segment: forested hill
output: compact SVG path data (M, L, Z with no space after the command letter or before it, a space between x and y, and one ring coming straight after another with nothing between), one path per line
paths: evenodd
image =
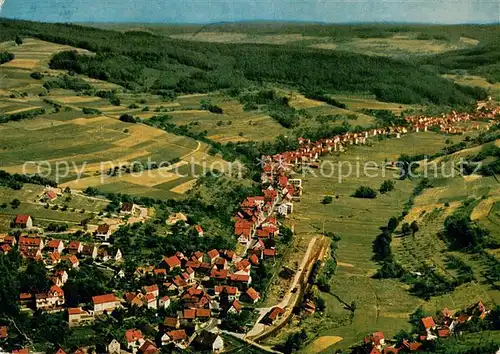
M185 93L202 92L230 88L242 88L257 82L272 82L290 85L306 91L325 92L342 91L372 93L380 100L404 103L432 103L444 105L466 105L487 96L482 89L460 86L438 76L436 72L420 68L417 64L390 59L343 52L252 44L226 44L204 43L176 40L143 32L132 31L126 33L68 24L52 24L0 19L0 41L11 40L18 34L87 49L97 54L92 56L63 53L55 56L51 63L52 68L66 69L116 83L133 90L172 91Z

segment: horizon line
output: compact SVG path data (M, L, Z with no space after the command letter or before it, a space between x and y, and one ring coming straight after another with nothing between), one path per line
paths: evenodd
M70 21L66 22L62 21L44 21L11 17L2 16L0 15L0 20L4 19L16 21L23 21L44 23L79 24L133 24L156 25L186 26L195 25L220 25L243 24L263 24L267 23L282 24L331 25L412 25L435 26L458 26L462 25L485 26L500 25L500 20L497 22L464 22L448 23L426 22L396 21L365 21L335 22L300 20L292 20L254 19L234 21L200 22L164 22L132 21L116 21L112 20L106 21Z

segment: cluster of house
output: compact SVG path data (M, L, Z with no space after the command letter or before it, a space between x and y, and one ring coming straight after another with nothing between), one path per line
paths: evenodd
M199 332L187 337L183 331L175 330L171 330L163 334L159 337L150 339L145 336L140 329L130 329L125 331L124 337L122 341L114 339L106 345L105 351L110 354L120 354L129 352L135 354L156 354L160 353L157 343L165 345L172 341L183 341L190 344L185 346L186 349L189 346L196 351L210 351L213 353L221 353L224 349L224 340L220 335L206 331ZM71 354L94 354L97 352L90 348L80 348ZM29 349L22 349L11 352L13 354L29 354ZM55 354L70 354L60 347ZM0 327L0 334L1 336L3 327Z
M108 261L110 260L119 261L123 258L120 250L113 251L108 247L99 247L95 244L86 244L78 240L66 241L59 239L53 239L43 238L38 235L20 235L18 239L14 236L10 235L0 235L0 250L5 254L9 253L17 245L20 255L25 259L43 263L48 271L48 276L52 283L52 285L46 293L24 293L20 294L19 303L21 310L42 310L48 312L55 312L64 310L63 306L65 302L64 293L62 288L68 279L68 271L79 267L80 263L83 259L90 258L95 260ZM15 221L17 227L30 228L32 224L32 218L28 215L17 215Z
M168 309L174 300L182 306L174 316L165 318L159 337L152 341L144 340L134 348L141 353L156 353L157 347L170 344L182 349L201 341L206 346L212 344L214 351L221 349L219 336L208 329L216 329L220 318L230 314L238 314L242 312L245 304L254 304L260 299L260 295L251 285L252 279L250 274L251 268L259 265L260 259L254 254L248 258L238 257L234 251L214 249L206 253L196 252L188 257L179 252L172 256L163 258L157 266L141 266L136 269L135 277L151 280L151 284L133 292L128 292L120 297L112 293L92 297L92 305L87 307L67 308L68 322L71 327L87 324L102 314L109 313L118 308L146 307L153 310Z
M454 111L447 115L443 114L442 116L430 117L420 115L416 116L408 116L404 118L416 132L423 131L427 131L429 127L438 127L442 133L454 134L465 133L469 129L465 126L456 126L460 123L476 120L489 120L484 129L489 130L491 126L499 122L492 120L500 114L500 107L490 108L492 107L477 105L482 108L473 113L458 113ZM480 127L477 121L473 126L477 131Z
M342 135L338 135L330 138L326 138L313 142L309 139L299 138L299 148L295 151L291 151L264 157L264 170L262 174L262 178L263 183L275 183L276 176L280 177L285 174L283 172L295 166L302 165L308 165L311 167L317 167L317 161L320 156L333 151L345 151L347 145L365 144L368 138L383 135L398 138L411 131L417 132L426 131L431 127L439 127L442 132L447 133L456 133L463 132L465 128L457 127L457 123L473 121L488 121L484 128L487 130L494 124L499 124L499 120L492 120L500 114L500 107L492 107L488 104L484 105L478 105L478 110L473 113L458 113L454 111L449 114L436 117L431 117L419 115L415 116L406 116L405 119L409 126L394 126L383 128L374 128L359 132L349 132ZM472 126L476 129L481 128L477 122ZM284 186L280 184L283 189Z
M416 339L412 341L405 339L398 346L386 342L383 332L376 332L364 338L364 343L353 352L357 353L384 354L414 352L418 352L424 350L424 343L427 341L433 341L439 338L444 338L448 337L463 324L475 318L483 320L487 316L489 312L481 301L463 311L461 311L454 315L446 308L441 311L435 316L428 316L420 318L420 323L421 331Z
M118 249L114 251L106 245L100 245L73 240L68 242L60 239L50 238L43 238L39 235L34 235L20 236L18 242L14 236L6 235L0 235L0 249L5 254L11 251L16 244L22 257L29 260L42 261L49 269L62 262L67 262L70 269L79 267L79 259L88 257L106 262L110 260L120 261L122 257L121 251ZM28 215L17 215L15 219L16 227L29 228L32 223L32 218Z

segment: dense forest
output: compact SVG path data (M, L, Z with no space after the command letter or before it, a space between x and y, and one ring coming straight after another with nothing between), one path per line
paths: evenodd
M176 40L146 32L134 31L126 33L68 24L51 24L1 19L0 40L12 40L17 35L36 37L40 39L87 49L97 54L87 55L71 53L62 53L54 57L50 64L52 68L65 69L122 85L128 89L141 91L152 90L158 93L178 92L182 93L205 92L221 89L246 87L255 83L268 82L284 84L307 91L312 87L323 94L339 91L374 93L379 100L403 103L430 103L453 106L462 106L470 104L476 99L484 99L486 94L483 90L458 85L437 75L437 71L428 69L429 63L415 63L351 53L269 45L204 43ZM494 66L496 58L494 54L486 59Z

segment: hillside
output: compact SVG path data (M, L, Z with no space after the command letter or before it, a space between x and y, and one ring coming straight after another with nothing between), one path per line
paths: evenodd
M468 105L475 99L485 98L483 90L457 85L433 73L408 62L353 53L256 44L237 44L206 43L177 40L140 31L120 32L73 25L53 24L5 20L0 22L2 29L1 40L12 40L16 34L35 37L44 40L86 49L96 53L93 57L80 55L57 57L51 64L52 68L73 70L97 79L103 79L136 90L147 90L164 93L170 91L181 93L204 92L223 89L247 87L259 82L279 83L310 91L312 86L316 90L329 92L340 91L371 93L381 100L402 103L431 103L447 105Z

